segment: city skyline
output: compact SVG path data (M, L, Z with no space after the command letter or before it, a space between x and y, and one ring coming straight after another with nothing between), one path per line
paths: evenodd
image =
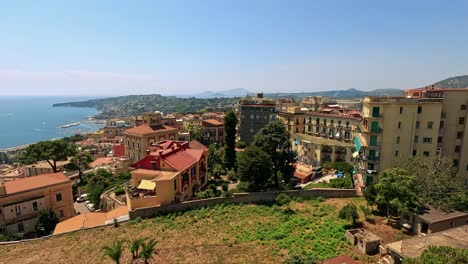
M34 2L3 3L0 12L0 29L2 36L0 47L0 79L2 95L79 95L104 96L134 94L186 94L242 88L255 92L305 92L355 88L363 90L390 88L402 89L423 86L450 77L468 73L468 54L464 48L468 35L468 19L464 14L468 3L461 1L426 1L379 3L372 1L347 2L341 1L238 1L228 2L206 1L201 5L195 1L154 2L150 1L137 2L83 1L76 3L65 3L58 1Z

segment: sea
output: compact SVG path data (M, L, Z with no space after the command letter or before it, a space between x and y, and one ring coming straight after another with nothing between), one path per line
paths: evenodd
M34 143L39 141L65 137L78 133L83 133L95 131L102 127L103 124L92 120L88 120L89 117L99 114L99 111L93 108L61 107L51 107L56 103L86 100L92 98L84 97L0 97L0 150L2 149ZM79 125L66 128L59 128L61 126L79 122Z

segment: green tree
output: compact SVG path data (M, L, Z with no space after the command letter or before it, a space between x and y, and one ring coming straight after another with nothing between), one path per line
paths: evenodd
M236 135L237 117L233 110L227 112L224 121L224 144L225 142L224 149L224 161L225 165L228 170L236 169L236 156L235 147L236 141L235 143Z
M200 142L205 143L202 139L203 139L204 130L203 126L199 125L195 125L189 124L187 127L187 131L189 132L191 141L192 140L196 140Z
M240 140L236 142L236 147L240 149L243 149L247 147L247 145L244 141Z
M262 189L266 189L268 181L271 177L272 171L272 163L268 154L267 154L259 148L254 146L250 146L240 153L237 158L238 170L238 175L240 180L249 184L250 186L250 190L253 191Z
M407 156L401 157L396 160L394 165L408 171L409 174L416 176L414 188L417 194L424 201L426 205L444 210L452 209L451 206L451 200L456 196L463 192L463 184L460 178L453 177L451 170L453 163L452 159L441 156L435 156L427 157L420 155L413 156Z
M7 154L4 152L0 152L0 164L7 164L9 163L9 159Z
M339 217L342 219L353 221L352 222L353 227L355 227L358 219L359 219L359 216L357 207L353 203L349 203L343 207L339 212Z
M398 214L406 210L414 210L420 208L420 202L415 190L416 177L412 175L406 170L399 168L394 168L384 171L380 176L379 182L372 187L365 196L369 205L377 205L378 209L389 217L392 215Z
M155 246L157 242L153 239L152 239L147 242L143 242L141 245L141 251L139 257L144 259L144 263L147 264L149 259L150 259L154 256L153 255L159 254L158 253Z
M76 149L75 145L64 140L60 139L60 140L43 141L33 144L29 145L19 156L19 161L23 164L32 164L41 161L47 161L51 167L54 173L58 171L56 163L59 161L65 161L70 157L76 154Z
M105 256L107 256L113 260L116 264L120 264L120 260L122 255L123 249L122 243L119 239L118 241L114 241L112 245L110 246L104 246L102 249Z
M219 149L217 144L211 144L208 149L208 173L210 173L210 175L215 176L217 179L220 175L216 174L222 169L223 169L223 165L222 156L219 155L222 150L220 147Z
M270 156L273 163L273 181L277 189L281 177L288 184L295 170L294 164L297 160L297 155L291 148L291 144L289 135L284 124L279 121L275 121L270 123L265 127L259 130L254 139L253 145L257 146Z
M430 246L424 250L420 256L416 258L407 258L403 259L403 264L415 264L436 263L453 264L464 263L468 263L468 249L464 248L456 248L445 246Z
M87 169L89 164L93 161L93 158L89 152L83 151L78 151L75 156L71 158L70 163L76 166L77 170L78 169L80 181L82 180L83 172L83 170Z
M55 227L59 221L59 219L56 214L52 209L48 208L40 210L35 226L36 231L39 236L45 235L49 235L55 228Z

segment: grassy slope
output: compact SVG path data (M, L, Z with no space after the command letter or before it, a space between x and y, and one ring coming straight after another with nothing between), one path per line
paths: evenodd
M330 199L321 203L315 200L292 203L294 214L287 214L279 206L255 205L229 205L191 211L143 220L138 223L126 223L117 228L105 227L63 235L49 239L0 247L1 261L9 263L111 263L108 259L102 256L101 249L103 245L109 244L116 239L131 239L137 237L152 237L159 241L157 247L160 252L154 263L279 263L292 253L313 254L322 259L333 257L345 253L356 255L344 238L345 222L337 218L337 209L350 200L358 204L364 203L362 199ZM130 257L127 249L121 263L129 263Z

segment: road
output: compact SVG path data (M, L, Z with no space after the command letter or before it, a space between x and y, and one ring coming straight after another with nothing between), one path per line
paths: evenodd
M84 202L74 202L74 208L77 213L81 213L81 214L90 212L90 211L86 206Z

